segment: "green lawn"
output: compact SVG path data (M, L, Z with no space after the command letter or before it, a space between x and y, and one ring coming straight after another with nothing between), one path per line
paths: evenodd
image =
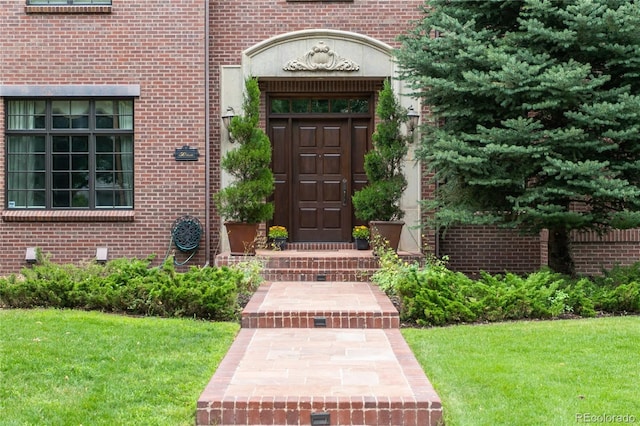
M136 318L90 312L51 310L0 310L0 425L194 425L195 402L238 332L238 324L155 318ZM625 414L640 424L640 317L618 317L583 320L520 322L424 329L404 329L403 333L443 400L447 426L499 425L560 425L625 423Z
M215 323L182 319L136 318L90 312L51 310L0 310L0 425L194 425L197 399L233 340L240 326L232 323Z
M610 424L640 423L640 317L614 317L594 319L504 323L488 325L471 325L425 329L403 329L404 335L443 401L446 425L451 426L496 425L573 425L585 423Z

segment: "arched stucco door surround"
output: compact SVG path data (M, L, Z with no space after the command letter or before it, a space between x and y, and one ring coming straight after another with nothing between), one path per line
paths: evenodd
M406 91L400 81L394 78L397 74L397 66L393 60L393 48L388 44L361 34L343 31L322 29L312 29L281 34L258 43L243 51L240 65L221 66L221 78L220 111L224 111L231 106L236 112L240 112L244 79L250 76L272 80L349 80L353 81L390 78L402 105L406 107L412 106L419 111L418 101L405 95ZM415 161L412 149L406 161L405 170L409 185L403 196L401 204L405 212L405 224L400 245L401 250L416 252L420 250L420 211L418 203L420 196L420 165ZM222 154L232 147L223 131L222 146ZM224 187L230 178L223 174L221 183Z

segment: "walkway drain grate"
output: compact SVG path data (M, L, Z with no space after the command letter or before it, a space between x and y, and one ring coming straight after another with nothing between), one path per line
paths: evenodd
M314 327L326 327L327 323L326 321L326 317L314 317L313 321L314 323Z
M330 413L326 413L324 412L322 413L311 413L311 426L315 426L330 425Z

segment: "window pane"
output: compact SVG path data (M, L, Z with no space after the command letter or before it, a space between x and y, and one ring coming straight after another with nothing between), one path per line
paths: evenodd
M78 208L84 208L89 207L89 196L88 191L72 191L72 200L71 207Z
M84 188L88 188L89 186L89 177L88 173L73 173L71 174L72 178L72 188L77 189Z
M89 139L85 136L74 136L72 139L72 151L75 152L88 152Z
M117 102L117 109L116 111L117 121L113 127L125 130L133 130L133 102L129 100L121 100Z
M66 136L54 136L52 140L53 140L52 148L53 152L68 152L70 151L69 142L70 142L68 137Z
M54 100L52 103L53 128L89 128L89 106L90 104L88 100L75 100L71 101L63 100Z
M113 142L114 138L110 136L96 136L96 152L113 152Z
M83 171L88 170L89 166L88 155L72 155L71 158L72 160L71 169L75 171Z
M354 113L369 113L369 101L366 99L354 99L352 100L351 101L351 111Z
M24 130L41 129L45 128L45 117L46 105L45 101L23 100L13 100L8 103L8 130Z
M309 101L306 99L294 99L296 100L292 100L292 112L297 113L304 113L308 112L308 107Z
M68 191L53 191L53 207L56 208L60 208L69 207L71 206L70 199L70 192Z
M348 113L349 111L348 100L346 99L335 99L331 101L331 112L334 113Z
M96 128L103 129L120 129L133 130L133 106L132 101L122 100L103 100L96 102Z
M53 188L58 189L68 189L70 186L70 178L68 173L64 172L60 173L53 173Z
M70 159L68 154L61 154L59 155L54 155L52 165L53 163L53 170L68 171L70 168Z
M109 154L99 154L101 155L96 155L96 170L100 171L105 170L113 170L113 155Z
M271 112L274 113L286 113L290 112L289 109L289 100L287 99L272 99L271 102Z
M326 98L325 100L312 100L311 103L311 112L316 113L325 113L329 112L329 102Z
M45 137L41 135L15 135L7 137L7 206L11 208L44 208L44 202L45 174L45 158L44 145Z

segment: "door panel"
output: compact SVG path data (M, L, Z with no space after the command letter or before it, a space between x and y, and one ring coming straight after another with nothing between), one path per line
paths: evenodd
M352 177L350 195L363 188L368 182L364 167L364 156L371 148L371 133L372 135L371 123L369 119L354 119L352 122L351 156L352 172ZM354 214L352 220L352 225L366 225L366 222L356 219Z
M291 133L288 119L271 119L269 125L269 135L272 145L272 168L274 175L275 188L274 190L273 201L275 208L272 224L284 226L291 230L290 212L287 207L291 205L290 187L291 183Z

